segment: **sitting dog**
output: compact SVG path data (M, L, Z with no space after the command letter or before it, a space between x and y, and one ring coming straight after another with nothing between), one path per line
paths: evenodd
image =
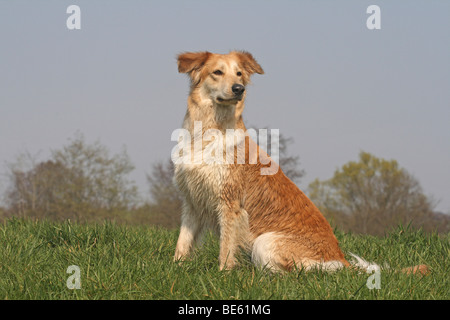
M175 261L183 260L200 240L203 232L209 228L216 230L220 237L219 269L229 269L235 267L238 248L250 251L253 264L275 270L290 270L294 267L308 269L318 267L333 271L351 264L346 260L330 225L318 209L308 198L283 172L247 133L242 116L246 94L246 86L254 73L263 74L263 69L249 52L233 51L227 54L216 54L208 52L189 52L178 55L178 71L190 75L190 91L187 103L187 110L182 127L188 133L188 161L176 162L174 180L183 197L181 227L174 257ZM224 154L214 154L214 159L221 158L229 160L210 162L205 154L212 154L210 145L221 146L213 150L222 150ZM230 139L226 135L231 130L241 132ZM244 155L239 159L239 150L244 150ZM220 133L228 138L219 140ZM360 267L366 262L358 259ZM214 132L214 141L209 133ZM231 158L229 150L234 151Z

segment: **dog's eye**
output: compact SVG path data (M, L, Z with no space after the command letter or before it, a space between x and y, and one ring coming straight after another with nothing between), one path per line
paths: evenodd
M213 73L216 75L223 75L223 72L220 70L215 70Z
M242 76L242 73L241 72L237 72L237 76Z

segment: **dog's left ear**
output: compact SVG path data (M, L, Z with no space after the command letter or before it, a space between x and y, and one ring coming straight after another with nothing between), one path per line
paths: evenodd
M246 72L250 75L254 73L263 74L264 74L264 72L262 68L258 63L254 57L249 52L243 51L235 51L234 53L238 56Z

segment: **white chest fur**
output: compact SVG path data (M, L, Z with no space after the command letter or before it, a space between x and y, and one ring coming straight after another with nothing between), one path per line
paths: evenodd
M229 167L225 164L180 164L175 166L175 181L180 191L184 196L187 201L189 201L195 211L199 214L216 215L218 212L225 182L229 174Z

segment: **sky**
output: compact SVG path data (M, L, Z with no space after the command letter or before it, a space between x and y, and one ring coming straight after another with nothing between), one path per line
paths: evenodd
M131 175L144 195L148 194L146 176L155 162L168 160L175 142L171 141L171 132L180 127L185 113L189 82L186 76L177 72L176 57L180 52L205 50L224 54L232 50L250 51L264 69L265 75L254 75L248 88L244 118L247 126L276 128L285 136L293 139L288 152L300 157L301 168L306 172L298 186L304 190L313 179L330 179L337 168L350 161L356 161L361 151L369 152L378 157L395 160L419 181L425 194L437 201L437 210L450 214L450 1L319 1L203 1L199 0L179 1L74 1L12 1L0 0L0 192L7 187L7 164L13 162L20 153L27 152L44 160L55 150L67 145L78 131L89 143L98 141L115 154L125 149L136 168ZM81 29L69 30L66 23L70 15L65 11L73 3L81 9ZM367 7L374 4L380 7L381 29L367 29Z

